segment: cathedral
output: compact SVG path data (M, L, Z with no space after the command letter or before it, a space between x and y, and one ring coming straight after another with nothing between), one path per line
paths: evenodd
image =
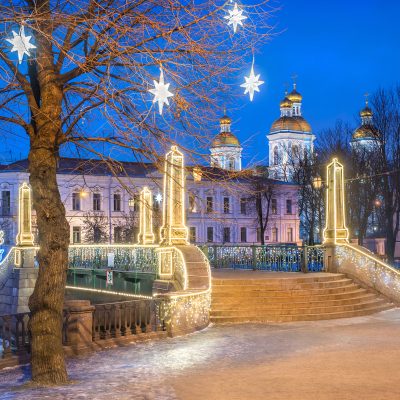
M296 84L294 84L293 89L290 93L286 93L285 97L280 104L280 117L274 121L267 137L269 145L269 169L271 178L279 180L290 181L292 177L294 167L304 155L313 152L314 143L315 137L312 132L311 126L302 115L302 96L296 89Z

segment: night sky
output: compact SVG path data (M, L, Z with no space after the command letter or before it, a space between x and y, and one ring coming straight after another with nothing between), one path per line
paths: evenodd
M232 130L239 138L244 148L243 154L245 166L252 160L265 161L267 154L267 141L265 136L272 122L279 117L279 102L283 97L286 83L291 85L291 76L297 74L298 90L303 96L303 115L311 125L317 137L320 131L333 125L338 118L357 125L357 113L363 105L365 92L373 92L380 87L388 87L400 82L400 2L395 0L338 0L334 1L282 0L270 4L282 8L275 13L271 22L276 25L274 31L276 35L256 56L255 70L266 83L261 86L261 93L256 93L254 100L251 104L247 96L243 96L242 108L234 113ZM0 161L6 161L12 152L13 158L25 157L27 153L27 141L18 136L3 132L1 136ZM248 75L248 71L243 71L243 76Z

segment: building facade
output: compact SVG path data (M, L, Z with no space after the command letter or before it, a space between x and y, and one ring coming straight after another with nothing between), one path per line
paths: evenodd
M153 225L157 240L162 221L162 171L152 164L129 162L122 162L111 165L99 160L89 160L70 158L60 158L58 168L57 179L70 230L71 243L103 242L108 243L128 242L136 243L139 225L139 193L145 185L153 192ZM238 138L230 131L231 120L225 116L220 121L220 131L211 144L211 166L186 167L186 218L191 243L204 243L219 244L238 243L249 244L261 242L259 226L254 198L254 177L256 173L252 170L243 170L241 163L241 148ZM262 181L272 191L271 210L264 239L266 243L296 243L300 242L299 229L297 187L293 184L266 178ZM5 232L5 238L8 243L14 243L17 232L18 198L18 188L24 182L29 182L28 160L21 161L0 167L0 229ZM35 226L35 218L33 213L33 222Z

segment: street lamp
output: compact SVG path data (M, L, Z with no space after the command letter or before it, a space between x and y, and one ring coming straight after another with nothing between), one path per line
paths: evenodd
M321 177L320 176L316 176L313 180L312 184L315 189L321 189L323 185L323 182Z

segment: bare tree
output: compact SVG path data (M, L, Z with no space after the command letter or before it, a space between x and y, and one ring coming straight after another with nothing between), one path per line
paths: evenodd
M181 140L189 131L197 143L204 141L207 124L214 121L219 103L231 87L230 83L256 46L260 46L268 37L266 1L245 6L248 19L245 29L239 29L235 36L224 18L229 2L208 0L192 2L174 0L151 1L103 0L6 0L0 4L0 14L5 28L0 35L0 106L0 122L20 126L29 138L29 171L39 234L39 273L34 292L29 301L31 313L30 325L32 352L32 379L38 383L61 383L67 381L62 344L62 313L68 256L69 228L56 179L57 160L62 147L68 144L71 151L81 150L106 159L112 148L124 149L140 160L160 161L160 153L176 139ZM158 80L160 64L174 94L170 112L166 112L164 118L156 117L148 93L154 78ZM18 65L14 53L10 53L6 40L17 23L33 36L36 49L32 50L28 62ZM102 121L107 130L82 129L82 118L91 118Z
M103 213L99 212L86 212L83 217L83 223L84 243L107 243L109 239L109 222L108 218Z
M374 122L380 134L381 140L381 146L379 147L378 158L375 171L381 178L381 194L383 199L382 210L384 214L386 237L386 252L389 262L394 262L396 239L399 233L400 223L400 86L388 90L380 89L372 97L372 103L374 110Z
M249 198L249 204L254 206L254 213L256 216L256 222L260 235L260 240L262 245L265 245L265 232L267 231L268 225L272 211L272 199L274 195L274 183L268 178L266 173L262 173L262 172L248 178L250 195Z

